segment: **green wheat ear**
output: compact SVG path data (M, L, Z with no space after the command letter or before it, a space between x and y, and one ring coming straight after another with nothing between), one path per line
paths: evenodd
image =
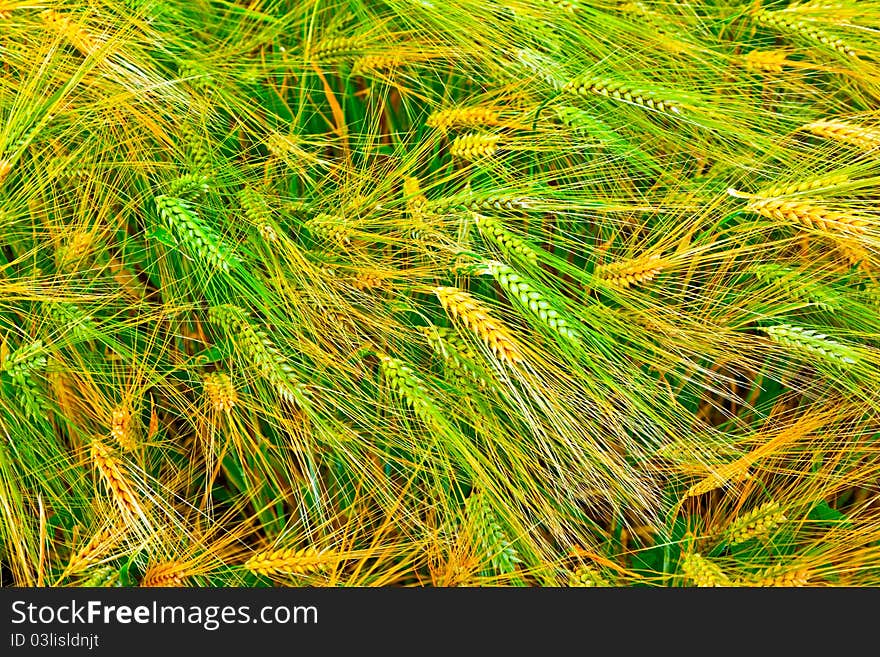
M98 328L93 317L78 306L74 304L62 302L46 302L44 306L49 317L53 319L57 325L77 340L87 340L94 339L98 334Z
M498 262L490 262L483 267L483 272L492 275L513 300L526 310L535 318L554 332L574 343L580 342L580 335L568 322L549 299L532 283L519 274L508 265Z
M502 575L510 575L516 572L517 564L521 563L520 557L487 501L484 493L473 493L465 500L465 511L480 555L495 573Z
M774 341L805 354L819 356L830 363L845 366L849 366L857 363L859 359L857 350L834 340L816 330L785 324L774 326L760 328Z
M508 257L519 258L531 265L537 266L538 260L536 251L529 246L527 242L507 230L499 220L479 213L472 213L473 218L483 236L494 243Z
M45 368L47 361L45 349L41 340L23 345L16 350L7 354L0 366L0 372L5 373L9 376L17 392L20 404L29 417L36 418L42 416L45 410L41 394L32 375Z
M308 393L306 385L297 379L296 372L263 330L254 326L250 313L243 308L230 304L223 304L211 308L208 313L209 320L225 329L227 339L234 345L238 347L255 368L275 389L282 398L291 401L305 403Z
M415 414L427 424L432 425L442 424L442 413L432 398L426 386L416 374L412 368L399 359L380 353L379 358L380 368L384 378L390 387L405 403L411 407Z
M201 258L215 267L224 271L228 271L239 262L231 250L211 228L203 223L187 201L164 195L159 195L154 198L155 203L161 217L168 223L179 243L185 245L192 255Z

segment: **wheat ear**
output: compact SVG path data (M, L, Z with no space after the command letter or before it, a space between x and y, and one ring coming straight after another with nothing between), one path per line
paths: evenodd
M855 216L828 210L806 201L795 201L776 198L758 200L749 204L748 210L769 218L802 225L808 228L812 228L828 231L837 231L851 233L863 233L869 222L865 219Z
M266 551L255 554L244 564L245 568L257 574L268 576L280 574L289 574L304 575L320 571L339 559L333 553L323 552L311 547L297 550L292 548Z
M567 583L569 587L599 587L604 588L613 586L613 584L604 577L596 568L586 565L582 565L575 570L569 573L568 581Z
M231 304L224 304L210 308L208 314L210 320L226 329L233 342L240 344L243 353L260 373L278 392L283 398L292 401L304 402L308 393L305 385L296 378L295 370L289 364L266 334L252 324L250 313L242 308Z
M203 378L203 385L206 396L211 406L214 410L229 413L238 401L238 395L230 377L226 372L213 372L206 374Z
M144 574L140 582L140 587L181 587L185 585L190 572L190 567L186 563L175 560L155 564L149 567Z
M470 128L491 127L500 125L499 111L486 107L475 106L473 107L462 107L448 108L434 112L427 118L426 125L444 132L454 128Z
M491 316L488 310L483 307L479 302L466 292L457 288L449 287L437 287L434 291L444 309L451 318L460 321L480 338L498 359L512 365L522 362L523 358L518 347L503 324Z
M833 340L818 331L786 324L760 328L773 340L783 345L791 347L806 354L817 355L835 364L851 365L858 362L858 354L854 349Z
M110 435L119 445L123 451L131 451L135 449L136 445L134 438L132 423L132 415L130 409L125 405L113 409L111 414L110 431Z
M736 545L752 539L766 536L786 521L786 517L780 509L779 502L771 501L735 518L725 531L729 545Z
M201 221L189 204L184 200L164 195L160 195L153 198L160 215L170 226L179 242L188 246L193 255L201 257L207 262L224 271L229 271L231 267L238 262L231 251L214 231Z
M685 555L681 563L682 573L692 582L698 587L727 587L733 585L731 581L719 566L715 563L697 553L690 553Z
M805 568L799 569L792 569L780 564L766 569L747 580L744 584L751 586L762 587L805 587L809 582L810 570Z
M478 213L471 214L482 235L496 244L507 257L516 257L534 266L538 264L537 253L527 242L506 229L501 222L494 218Z
M817 136L855 146L866 151L872 151L880 146L880 130L865 127L839 120L833 119L813 122L805 125L800 128Z
M580 335L552 305L550 301L532 284L506 264L498 262L489 262L483 272L493 276L510 297L514 299L544 324L553 331L573 342L579 342Z
M466 160L473 161L490 157L496 154L500 135L471 133L457 137L453 142L449 151L453 157L459 157Z
M852 57L856 56L855 50L839 38L834 38L811 24L801 21L781 11L768 11L763 8L753 13L755 20L760 23L780 30L799 35L833 49L845 55Z
M749 70L758 72L779 73L783 73L783 66L788 63L786 50L752 50L745 56L744 61L745 67Z
M625 289L631 286L649 282L662 272L665 263L662 257L658 255L650 255L644 257L598 266L595 271L596 275L602 280L615 287Z
M594 95L600 95L643 107L648 109L677 114L681 112L680 105L671 100L658 98L657 93L639 89L624 81L616 81L603 78L588 78L584 79L572 80L563 86L563 90L583 97Z
M101 476L108 491L115 502L128 518L141 516L141 507L137 497L130 484L123 466L109 447L96 438L91 443L91 453L93 464Z

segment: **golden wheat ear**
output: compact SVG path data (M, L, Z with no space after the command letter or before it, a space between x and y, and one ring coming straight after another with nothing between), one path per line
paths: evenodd
M244 567L254 573L267 576L278 575L304 575L318 572L339 561L338 556L331 551L320 551L312 547L299 549L290 548L286 549L268 550L255 554L245 562Z
M520 363L523 359L519 349L503 324L493 318L485 308L466 292L457 288L447 287L437 287L434 291L445 311L454 319L458 320L477 335L495 355L503 362L513 365Z

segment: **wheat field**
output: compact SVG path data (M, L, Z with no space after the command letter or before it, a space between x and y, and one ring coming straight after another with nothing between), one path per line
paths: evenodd
M4 586L617 586L879 586L880 580L880 1L420 0L0 0L0 583Z

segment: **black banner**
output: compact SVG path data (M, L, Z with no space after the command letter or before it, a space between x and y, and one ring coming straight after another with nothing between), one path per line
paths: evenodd
M177 654L181 646L198 646L200 651L234 654L269 646L283 649L283 654L312 650L373 649L391 653L448 650L470 654L480 648L494 654L506 649L517 655L529 645L544 651L582 645L585 653L597 641L613 640L629 651L644 640L646 648L663 646L683 632L688 641L711 637L729 647L738 638L769 636L781 640L780 628L802 626L807 618L819 618L831 628L840 609L848 609L849 630L841 640L854 638L859 608L866 616L880 599L877 590L765 590L509 589L42 589L0 588L3 632L0 654L85 652L115 656L158 649ZM784 638L787 646L799 637L790 634Z

